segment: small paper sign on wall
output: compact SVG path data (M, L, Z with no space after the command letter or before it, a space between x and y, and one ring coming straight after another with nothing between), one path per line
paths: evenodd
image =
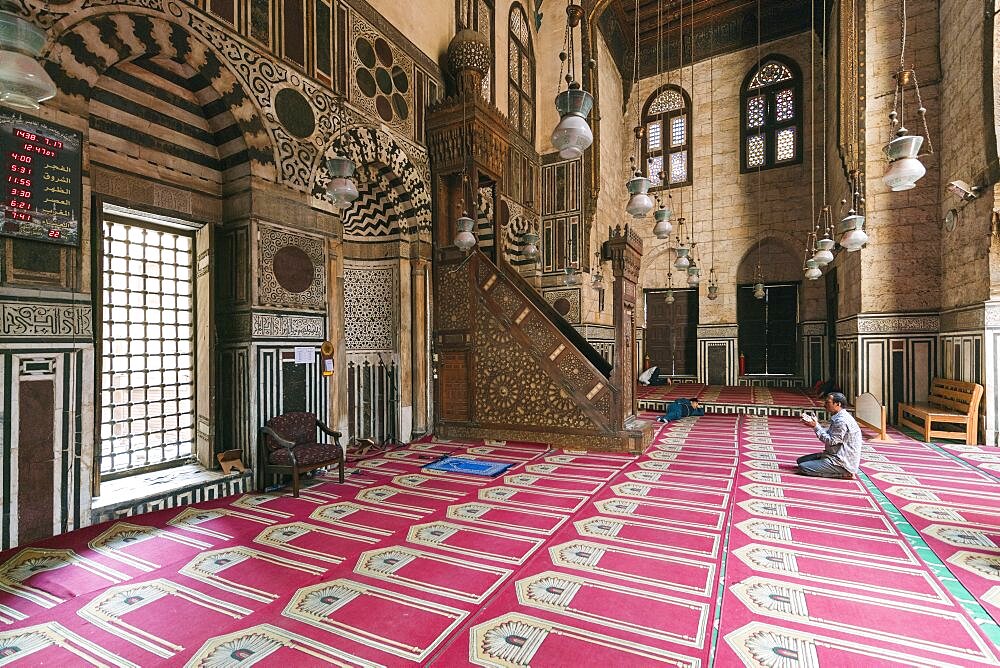
M311 364L315 362L315 347L309 346L299 347L301 346L295 346L295 364Z

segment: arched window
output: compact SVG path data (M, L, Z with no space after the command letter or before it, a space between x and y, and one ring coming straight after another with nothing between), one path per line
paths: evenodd
M741 91L741 161L742 171L746 172L800 163L802 159L802 84L800 70L794 62L781 56L772 55L763 60L746 75Z
M668 84L657 89L646 101L642 115L646 139L642 142L643 163L646 167L646 175L655 187L671 187L691 184L692 171L691 128L691 109L690 98L681 88Z
M511 8L509 19L508 66L508 110L509 118L522 136L530 142L534 142L535 66L528 25L525 13L520 4L514 3Z

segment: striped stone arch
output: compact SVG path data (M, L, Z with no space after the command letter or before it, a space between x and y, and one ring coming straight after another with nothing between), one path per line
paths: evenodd
M230 157L227 168L246 162L252 175L274 181L277 172L272 141L258 109L245 91L238 78L203 41L192 35L188 29L160 16L135 12L91 14L68 26L60 32L46 55L44 66L63 96L69 96L68 105L85 111L94 92L94 88L107 70L129 61L158 58L172 60L187 66L204 78L231 114L245 147Z
M430 193L426 178L392 137L381 129L355 126L340 134L322 154L321 158L339 154L350 158L359 168L359 198L343 213L345 234L353 237L386 238L398 237L413 240L429 236L432 222ZM316 166L313 194L316 198L326 200L325 188L330 178L324 163Z

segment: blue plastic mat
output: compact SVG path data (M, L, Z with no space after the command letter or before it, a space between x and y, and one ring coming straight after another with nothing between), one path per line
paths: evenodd
M501 474L514 465L513 463L476 460L451 456L445 456L422 467L422 469L427 469L445 472L490 477L494 477Z

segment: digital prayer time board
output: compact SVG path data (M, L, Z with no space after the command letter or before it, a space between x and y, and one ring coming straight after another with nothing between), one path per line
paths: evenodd
M0 221L0 235L70 245L79 244L79 220L81 213L81 154L82 136L79 132L50 123L26 117L17 113L0 108L0 148L2 152L4 193Z

